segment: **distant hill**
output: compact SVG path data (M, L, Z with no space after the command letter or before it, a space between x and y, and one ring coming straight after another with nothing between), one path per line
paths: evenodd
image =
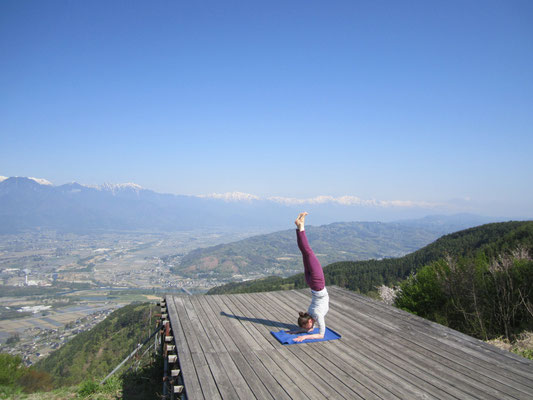
M503 251L513 249L520 244L533 251L533 222L529 221L521 222L508 222L487 224L446 235L421 249L402 257L379 260L337 262L326 266L324 270L327 285L336 285L364 293L372 291L381 284L392 285L406 278L410 273L415 272L421 267L430 263L441 259L447 255L458 257L472 257L481 253L488 257L498 256ZM273 277L252 281L237 283L231 283L211 289L207 294L238 293L278 290L307 287L302 273L287 278ZM310 239L311 246L315 249L315 243Z
M420 217L436 210L432 208L400 207L376 205L342 204L331 200L301 204L286 203L276 198L261 199L255 196L236 193L225 196L189 196L157 193L134 184L106 184L98 186L90 186L73 183L55 186L43 179L16 177L6 178L0 177L0 235L38 229L80 233L111 231L178 231L200 229L248 229L270 231L284 229L302 208L312 213L315 225L341 221L369 219L390 221L394 219ZM476 223L492 222L485 220Z
M323 266L338 261L352 261L398 257L417 250L447 233L473 226L478 219L464 215L446 217L438 216L392 223L370 222L349 222L337 223L321 226L307 226L306 231L314 250ZM287 276L301 271L301 256L296 244L295 230L291 229L252 237L235 242L206 248L193 250L181 259L169 257L166 261L177 265L171 271L184 277L201 276L223 279L238 279L238 275L259 277L268 275Z
M61 386L77 384L83 380L90 378L103 378L110 372L141 343L155 330L155 316L150 322L150 316L155 314L156 307L147 303L142 304L133 304L120 308L112 313L90 330L80 333L67 343L44 359L35 364L35 369L47 372L53 376L55 386Z

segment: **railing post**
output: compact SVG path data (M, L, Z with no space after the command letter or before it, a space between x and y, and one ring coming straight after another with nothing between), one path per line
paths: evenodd
M182 399L186 398L185 389L183 384L175 340L174 335L171 328L166 299L165 299L160 302L161 310L162 329L161 331L162 353L164 360L163 393L163 397L166 399Z
M168 362L166 341L166 337L170 335L170 322L168 319L168 314L162 312L165 310L166 312L166 299L163 299L160 304L161 308L161 317L163 325L163 329L161 331L162 335L161 346L162 346L161 350L164 360L163 383L163 397L167 399L168 393L169 382L168 373ZM173 395L171 392L171 398Z

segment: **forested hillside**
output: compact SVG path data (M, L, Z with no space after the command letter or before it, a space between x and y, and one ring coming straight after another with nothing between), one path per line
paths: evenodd
M440 220L426 220L418 224L413 221L391 223L369 222L355 222L337 223L321 226L307 226L306 231L314 250L322 264L326 265L335 261L352 261L401 256L421 248L449 231L452 225L444 223ZM207 276L228 279L236 274L261 276L272 275L285 277L300 272L301 257L296 244L294 229L264 235L260 235L235 242L192 251L180 260L166 259L167 262L177 264L172 271L182 276Z
M409 276L401 285L401 289L395 303L398 307L483 340L495 339L503 335L508 340L514 340L525 331L533 331L533 223L530 222L511 230L510 232L486 231L487 235L479 239L484 243L477 252L457 253L451 252L424 266L414 275ZM494 240L489 240L491 234L501 234ZM529 357L533 354L529 348L529 354L522 354Z
M44 371L52 375L55 387L59 386L76 384L87 378L103 378L141 343L155 330L155 305L145 304L132 304L121 308L112 313L103 321L90 330L79 334L69 342L35 365L35 369Z
M446 235L421 249L405 256L396 258L377 260L337 262L326 266L324 270L327 285L336 285L366 294L380 285L392 285L397 284L422 267L448 256L463 258L468 257L474 257L481 254L488 258L496 257L503 252L511 250L521 245L533 249L533 221L518 222L492 223ZM231 283L211 289L208 294L235 293L278 290L294 288L306 288L302 273L284 279L275 277L240 283ZM310 244L315 250L315 243L310 236Z

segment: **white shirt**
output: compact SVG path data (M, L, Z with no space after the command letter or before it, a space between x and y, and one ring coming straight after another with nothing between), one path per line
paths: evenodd
M325 320L325 316L329 309L329 296L325 286L323 290L317 291L311 290L312 294L312 300L310 305L308 309L308 312L313 318L318 325L319 331L320 334L324 335L326 329Z

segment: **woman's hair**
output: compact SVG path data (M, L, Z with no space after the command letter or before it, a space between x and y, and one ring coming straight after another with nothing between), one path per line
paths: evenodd
M308 323L309 319L312 319L312 317L309 313L305 312L299 312L298 325L299 327L303 327Z

